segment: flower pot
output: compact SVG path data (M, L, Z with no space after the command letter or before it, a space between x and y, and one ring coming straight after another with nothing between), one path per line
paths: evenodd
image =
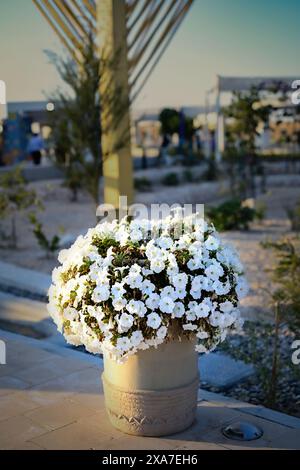
M189 427L195 419L197 400L197 393L199 385L198 356L195 350L195 342L187 339L172 339L162 344L156 349L152 347L146 350L140 350L123 364L117 363L107 355L104 355L104 372L102 376L107 413L113 426L122 431L129 434L145 436L160 436L179 432Z

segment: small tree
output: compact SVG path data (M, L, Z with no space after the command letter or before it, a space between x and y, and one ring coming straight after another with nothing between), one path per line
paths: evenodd
M28 218L33 227L33 233L41 249L45 251L47 259L49 258L59 249L60 237L56 235L49 239L44 232L42 223L38 220L35 213L32 212L28 214Z
M227 129L227 137L228 141L227 152L231 158L228 159L229 164L233 165L236 160L239 164L239 171L243 180L249 180L247 187L249 185L253 196L255 196L255 176L257 169L256 147L255 142L258 132L258 128L259 124L267 122L272 107L262 105L259 89L253 88L249 91L245 92L235 92L233 95L233 102L224 111L225 116L232 118L232 122ZM237 160L231 157L236 156ZM234 171L231 168L230 172Z
M75 201L79 187L84 187L90 194L97 206L99 202L99 181L102 174L101 141L99 84L101 59L97 56L92 35L81 52L81 61L80 65L70 58L64 59L51 52L47 51L51 61L56 67L62 79L70 90L69 94L59 89L49 98L55 103L55 109L52 114L52 140L54 144L57 164L66 166L66 186L70 188L73 194Z
M9 240L9 246L13 248L17 247L17 214L26 210L34 205L40 208L41 207L41 203L38 198L36 192L32 189L28 189L27 184L22 174L20 165L5 173L0 176L0 214L2 219L10 218L11 228L10 232L7 237Z
M166 108L161 111L159 116L159 120L161 124L161 133L164 135L168 134L171 135L178 132L179 130L179 114L177 110L169 108Z
M275 255L276 261L274 267L268 270L272 274L272 278L275 288L270 292L274 311L273 351L271 370L271 375L269 383L267 401L268 406L274 406L276 402L279 372L280 372L280 356L279 339L280 327L283 323L287 323L292 331L298 334L300 330L300 246L299 239L293 239L285 238L279 241L271 242L267 241L262 244L263 248L271 249Z

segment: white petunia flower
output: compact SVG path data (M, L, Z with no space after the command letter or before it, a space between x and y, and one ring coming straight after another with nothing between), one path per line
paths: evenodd
M151 260L150 266L151 270L155 273L159 273L165 269L165 264L163 260L159 258L155 258Z
M112 296L116 299L118 299L123 296L126 291L124 287L124 283L116 282L111 288L111 292Z
M163 288L160 293L161 298L165 297L169 297L173 300L175 300L177 299L177 295L175 290L174 287L170 286L167 286Z
M125 336L117 339L116 348L121 352L125 352L129 350L131 346L131 343L129 339Z
M202 261L200 257L194 257L189 260L187 264L188 269L192 271L200 269L203 266Z
M173 312L173 317L177 318L181 318L184 314L185 313L185 309L183 303L178 301L176 303L175 301Z
M137 330L133 332L130 338L130 341L133 347L136 347L140 345L140 344L144 339L142 332L139 330Z
M191 296L195 299L200 299L202 294L202 292L199 288L197 289L191 289L190 292Z
M249 288L248 284L245 278L243 277L239 277L238 280L236 287L236 290L238 297L239 300L246 296L248 294Z
M197 275L199 276L195 276L192 280L192 282L191 284L192 290L203 289L201 290L206 290L207 284L207 279L206 277L202 275Z
M197 325L191 324L193 323L189 323L187 324L183 324L183 329L189 331L193 331L197 329Z
M141 286L141 290L143 294L147 295L151 295L152 293L155 289L155 285L150 281L146 279L147 280L144 280Z
M118 320L118 325L120 328L120 333L128 331L132 326L134 322L134 318L132 315L128 314L125 312L123 312L120 316Z
M66 307L68 308L64 309L63 315L65 319L70 321L74 321L78 320L79 316L79 315L78 311L74 308L70 307Z
M212 262L205 270L205 274L209 279L216 280L223 276L224 275L224 271L221 265L217 262Z
M170 314L171 312L172 314L175 305L174 302L171 297L167 296L163 297L161 297L159 303L159 307L162 312Z
M125 278L125 282L133 289L137 288L139 289L142 287L143 279L142 275L138 273L129 273L127 277Z
M205 339L209 338L209 334L207 332L203 331L199 331L196 335L197 338L202 340Z
M209 352L205 346L201 344L197 344L195 348L196 352L201 353L205 353Z
M166 326L162 326L157 330L157 334L156 332L158 338L163 339L166 337L167 333L167 328Z
M186 319L189 321L194 321L196 320L196 316L195 312L194 312L190 310L186 312Z
M214 281L216 282L213 282L212 290L214 290L217 295L224 295L228 294L231 289L231 286L229 282L227 282L223 283L218 280Z
M155 312L151 312L147 317L147 326L154 329L158 329L161 324L161 317Z
M231 313L234 308L234 306L231 302L227 300L227 301L220 303L219 306L220 310L225 313Z
M211 235L209 235L204 243L205 246L207 250L212 251L216 251L218 248L220 243L218 239L215 237Z
M176 298L177 299L184 299L186 297L187 293L186 289L184 288L176 288L175 292Z
M160 297L158 294L155 293L150 295L149 296L146 300L146 302L145 302L147 307L152 310L156 310L157 309L159 305Z
M172 283L175 287L176 288L181 288L185 289L188 281L188 277L186 273L179 273L172 276Z
M96 302L100 302L108 300L110 296L110 291L109 287L105 286L96 286L96 287L93 292L92 296L92 300Z
M144 303L141 301L137 301L132 299L132 300L129 301L126 307L127 311L132 314L135 314L142 318L143 317L144 317L147 311L147 310Z
M195 311L197 318L204 318L208 316L211 310L211 306L205 299L200 303L198 304L195 310Z
M160 247L161 248L165 250L170 249L172 247L173 243L172 239L169 237L164 236L157 239L157 242Z
M130 237L133 242L137 242L141 240L142 240L143 236L143 234L141 230L136 229L130 232Z
M127 301L125 298L117 298L112 301L113 306L116 311L120 311L124 309L126 307Z

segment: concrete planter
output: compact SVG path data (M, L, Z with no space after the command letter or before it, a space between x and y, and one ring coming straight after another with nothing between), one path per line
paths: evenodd
M179 432L189 427L195 419L197 400L197 393L199 385L198 356L194 349L195 343L186 339L181 341L172 339L158 347L139 352L135 355L130 357L124 364L119 364L108 357L104 357L104 372L102 376L107 413L113 426L122 431L129 434L145 436L160 436Z

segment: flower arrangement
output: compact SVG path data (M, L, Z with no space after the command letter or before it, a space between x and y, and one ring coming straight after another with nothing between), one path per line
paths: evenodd
M52 277L53 283L50 288L48 309L58 328L72 345L84 345L89 352L110 354L116 361L123 361L139 350L157 346L169 339L174 323L179 336L197 337L196 352L209 352L225 339L228 332L243 326L237 302L247 293L247 285L238 255L232 248L224 244L212 224L208 225L202 218L175 213L160 221L122 219L122 221L104 222L89 230L85 236L80 236L68 250L62 250L59 255L60 267L54 269ZM189 229L177 236L178 228L188 222Z

